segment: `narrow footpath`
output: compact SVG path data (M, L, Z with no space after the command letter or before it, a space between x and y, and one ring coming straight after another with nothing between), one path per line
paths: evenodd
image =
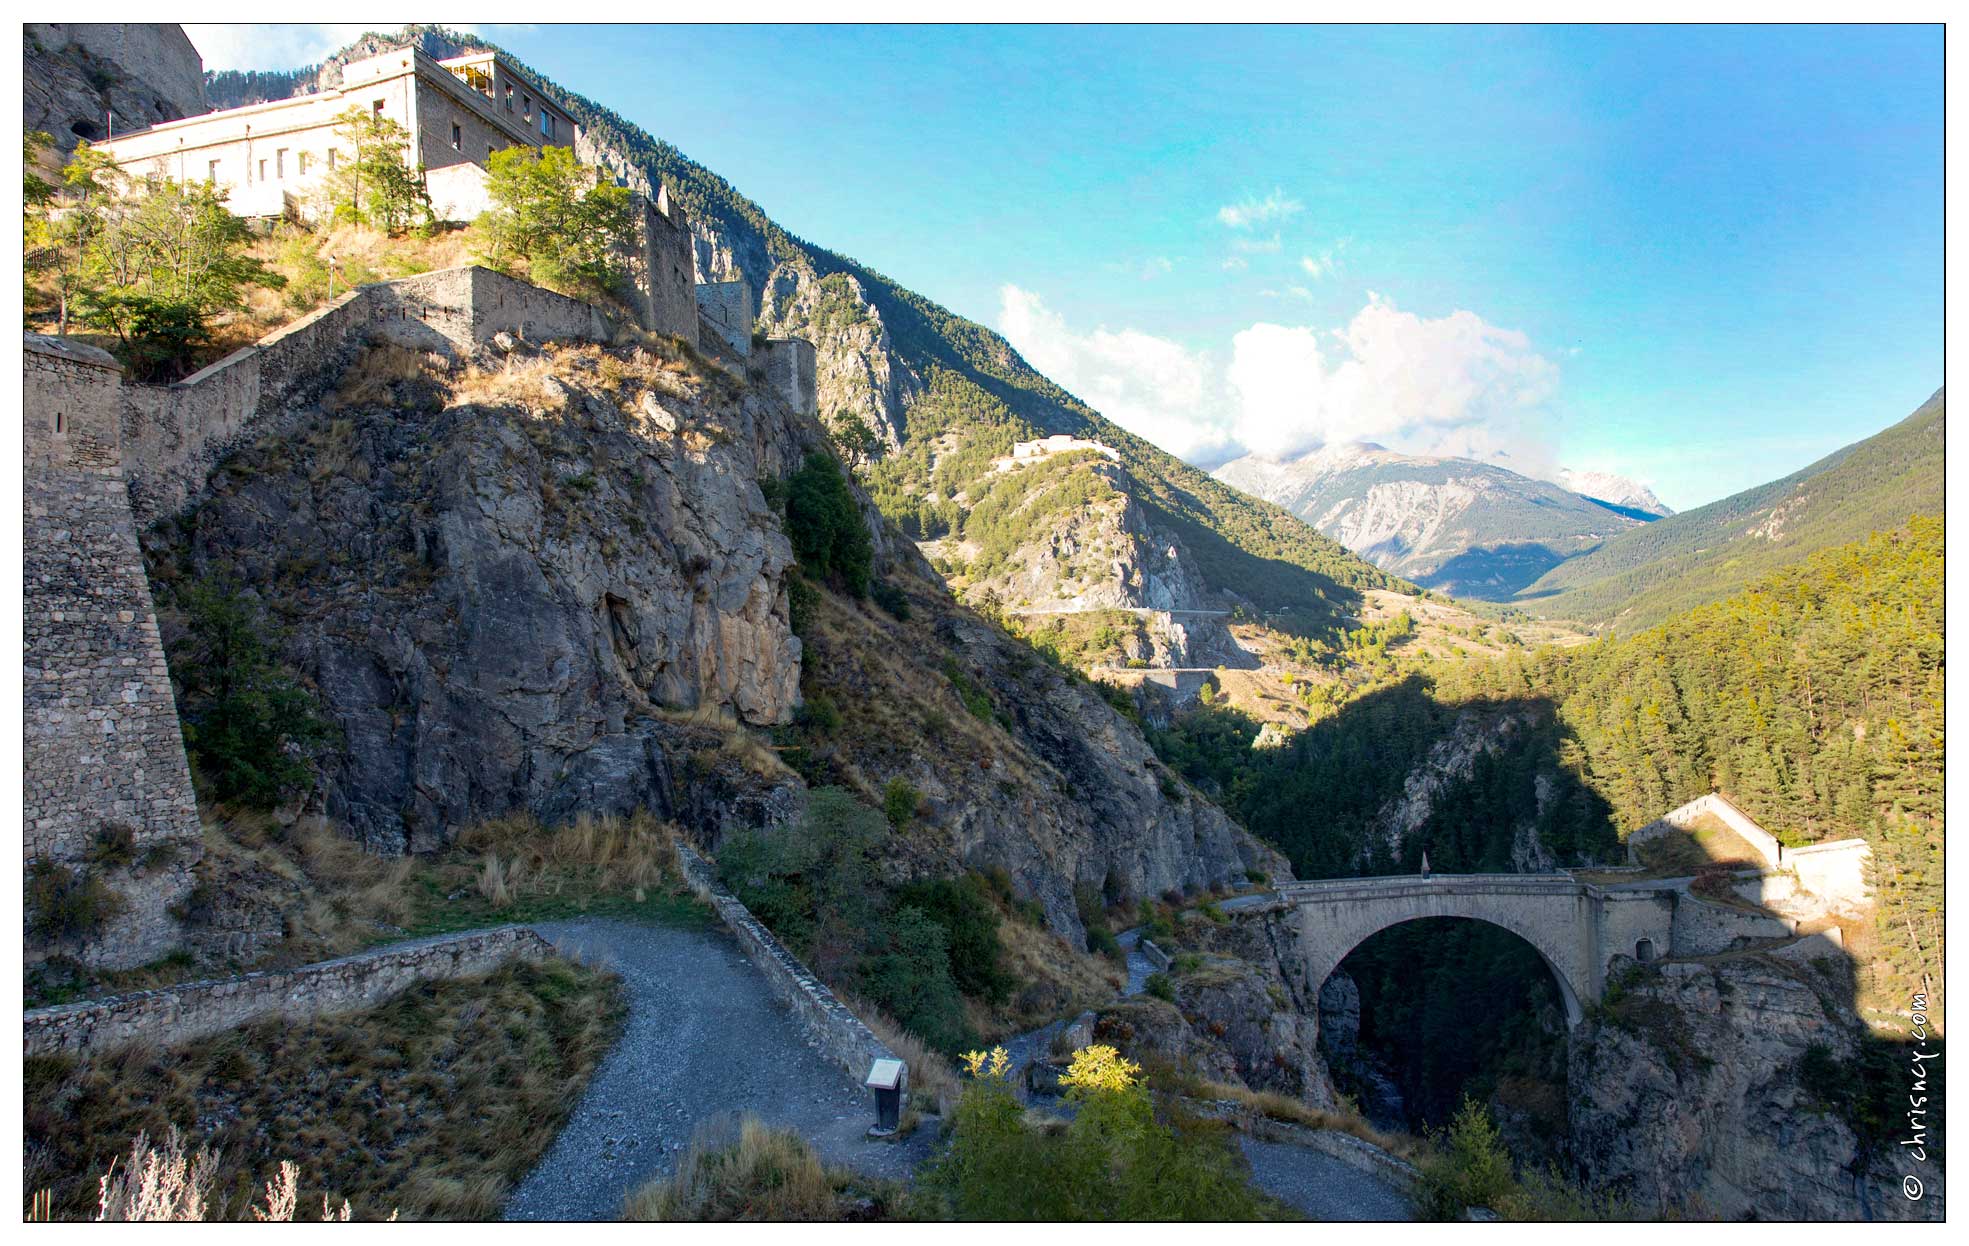
M735 1113L752 1113L771 1125L793 1128L812 1143L824 1158L882 1178L907 1179L930 1150L923 1133L899 1143L868 1140L864 1133L874 1119L871 1093L822 1055L731 937L721 929L688 929L607 919L580 919L535 924L543 938L581 959L606 965L622 977L629 1007L622 1036L604 1058L563 1131L535 1170L516 1187L503 1213L508 1220L619 1220L625 1197L647 1180L673 1172L700 1122Z

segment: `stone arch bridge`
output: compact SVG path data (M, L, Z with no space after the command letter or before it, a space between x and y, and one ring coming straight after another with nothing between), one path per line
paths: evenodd
M1496 874L1379 877L1286 883L1277 896L1294 909L1311 990L1316 991L1354 948L1379 931L1412 920L1443 917L1471 919L1502 927L1523 938L1539 952L1559 985L1570 1026L1582 1020L1584 1003L1598 999L1615 956L1644 960L1716 949L1677 946L1677 910L1692 903L1718 909L1687 894L1687 878L1597 886L1563 875ZM1779 936L1790 933L1780 924L1746 914L1742 935Z

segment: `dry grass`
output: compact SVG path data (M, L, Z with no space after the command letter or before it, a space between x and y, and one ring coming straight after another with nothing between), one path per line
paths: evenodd
M446 375L451 365L442 355L411 349L391 343L369 345L344 372L335 391L324 400L323 407L330 411L393 404L395 386ZM333 468L322 463L318 454L314 478L319 479ZM346 422L337 420L330 429Z
M558 379L557 352L550 350L538 355L513 355L492 366L470 365L451 381L449 405L510 406L541 413L559 413L567 407L569 391Z
M927 1046L915 1035L877 1006L857 996L844 994L841 1001L907 1066L911 1108L945 1115L956 1100L960 1087L953 1067L941 1053Z
M294 1196L307 1208L325 1195L332 1207L348 1199L358 1218L380 1219L399 1208L405 1218L480 1219L496 1215L509 1189L550 1145L619 1027L622 1010L615 982L593 970L558 960L539 965L511 964L483 977L416 987L377 1008L297 1025L274 1020L174 1048L132 1047L75 1061L40 1056L26 1061L26 1189L50 1188L56 1218L88 1218L97 1212L99 1177L139 1134L168 1139L173 1128L193 1132L218 1158L204 1183L207 1219L238 1220L263 1201L266 1177L284 1160L298 1160L303 1181Z
M773 1129L749 1115L734 1124L729 1118L702 1123L675 1174L646 1184L625 1200L624 1219L631 1221L727 1222L731 1221L818 1222L882 1219L901 1192L892 1184L872 1182L847 1169L825 1165L806 1141L790 1130Z
M1355 1113L1323 1110L1274 1092L1253 1091L1244 1087L1199 1078L1182 1080L1181 1092L1196 1098L1233 1101L1256 1114L1274 1120L1320 1130L1331 1130L1346 1133L1402 1158L1415 1162L1427 1152L1427 1144L1412 1135L1392 1133L1378 1129Z

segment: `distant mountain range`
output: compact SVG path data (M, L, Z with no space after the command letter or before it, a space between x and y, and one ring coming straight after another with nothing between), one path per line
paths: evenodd
M1826 548L1866 539L1873 532L1898 528L1914 514L1943 514L1944 391L1939 390L1912 415L1872 437L1846 447L1786 477L1687 512L1615 535L1591 552L1558 564L1515 596L1516 603L1537 614L1626 631L1645 629L1677 612L1736 592L1745 584Z
M1506 601L1564 561L1594 549L1606 540L1673 512L1643 485L1609 473L1564 473L1565 485L1529 477L1498 466L1465 459L1400 454L1371 443L1330 446L1282 463L1250 455L1225 464L1212 473L1221 481L1282 506L1375 565L1426 587L1462 597Z

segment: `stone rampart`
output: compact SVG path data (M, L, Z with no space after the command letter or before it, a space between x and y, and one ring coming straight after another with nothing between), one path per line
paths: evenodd
M817 383L817 360L815 348L811 342L795 338L770 339L764 347L764 364L767 383L796 413L809 416L818 414Z
M138 1042L154 1047L172 1046L273 1017L297 1023L319 1016L373 1006L419 983L467 977L490 971L512 958L539 962L552 952L541 936L526 927L510 926L491 930L412 941L291 970L256 972L228 978L201 981L74 1004L29 1010L24 1019L25 1054L80 1053Z
M202 489L213 467L235 448L282 429L282 415L304 408L333 377L355 346L375 339L448 354L467 353L502 331L529 340L610 340L616 324L596 307L477 266L462 266L364 286L170 387L124 385L122 431L132 509L142 525L175 514Z
M750 286L743 280L701 283L695 286L695 296L700 314L700 347L705 349L707 332L718 337L733 355L741 359L748 358L752 348L752 339L757 317L757 308Z
M1704 815L1715 817L1753 847L1766 865L1775 868L1781 864L1783 850L1778 841L1741 810L1718 793L1710 793L1690 801L1669 812L1656 821L1634 831L1627 838L1629 861L1638 862L1637 847L1665 834L1692 829Z
M179 924L171 911L191 887L190 868L201 852L200 823L159 632L125 486L118 434L120 372L108 354L73 342L27 335L24 342L23 715L23 830L30 893L26 947L30 963L59 952L114 969L158 959L179 943ZM39 920L34 895L67 886L105 884L121 899L107 921L95 929L53 930Z
M867 1074L875 1059L900 1059L857 1017L734 896L719 883L712 868L689 845L680 843L677 851L683 874L692 891L711 906L738 940L746 955L759 967L777 997L795 1014L830 1059L859 1081Z

